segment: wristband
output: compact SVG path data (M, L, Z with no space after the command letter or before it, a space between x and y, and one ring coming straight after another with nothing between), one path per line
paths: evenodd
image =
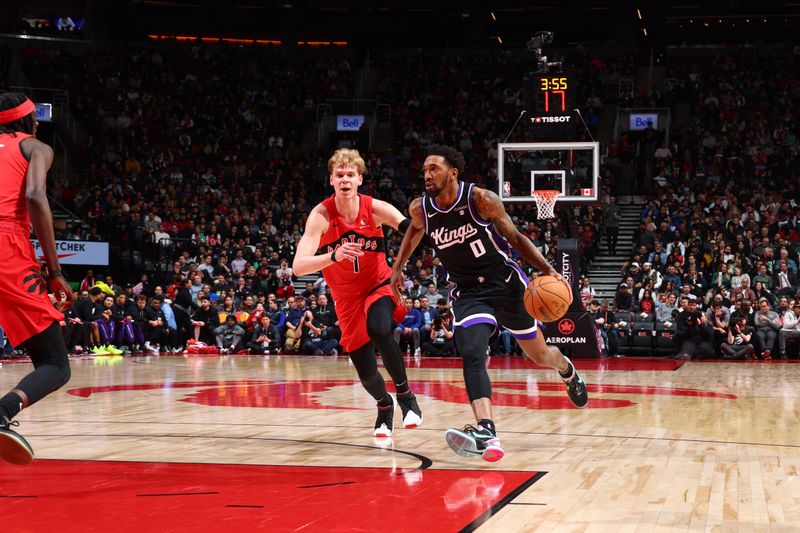
M410 225L411 225L411 221L409 218L405 218L404 220L399 223L398 228L400 232L405 233Z
M336 263L338 262L335 256L336 251L335 250L331 253L330 257L333 262Z
M63 276L62 270L51 270L53 271L49 271L49 277L60 276L64 277Z

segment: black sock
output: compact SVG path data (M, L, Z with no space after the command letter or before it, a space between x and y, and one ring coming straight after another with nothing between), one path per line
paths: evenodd
M399 395L403 395L411 391L410 390L407 380L399 384L395 383L396 394Z
M496 435L496 429L494 424L492 420L486 419L479 419L478 422L478 426L479 426L489 431L494 435Z
M564 372L559 371L559 375L560 375L562 379L568 380L571 379L574 373L574 367L572 363L568 361L568 369Z
M22 400L16 393L10 392L0 399L0 417L6 417L9 421L22 410Z

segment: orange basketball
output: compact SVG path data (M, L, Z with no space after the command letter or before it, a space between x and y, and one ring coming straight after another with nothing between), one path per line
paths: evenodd
M550 276L544 275L533 279L525 289L524 298L524 304L526 309L531 316L542 322L553 322L565 315L572 301L573 297L571 288L566 281Z

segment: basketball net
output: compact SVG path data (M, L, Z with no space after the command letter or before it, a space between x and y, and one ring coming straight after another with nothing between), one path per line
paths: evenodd
M537 218L540 219L555 218L554 209L557 199L561 192L557 190L537 190L532 192L534 198L537 205Z

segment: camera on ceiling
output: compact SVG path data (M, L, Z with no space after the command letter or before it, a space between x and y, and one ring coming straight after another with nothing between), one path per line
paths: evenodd
M535 33L533 37L527 42L527 50L533 53L537 61L538 65L537 73L544 73L557 72L561 72L562 68L562 61L550 62L547 57L542 55L543 48L553 43L554 39L554 33L550 31L540 31Z
M554 39L554 33L549 31L539 31L528 41L527 46L528 51L541 53L542 48L552 43Z

